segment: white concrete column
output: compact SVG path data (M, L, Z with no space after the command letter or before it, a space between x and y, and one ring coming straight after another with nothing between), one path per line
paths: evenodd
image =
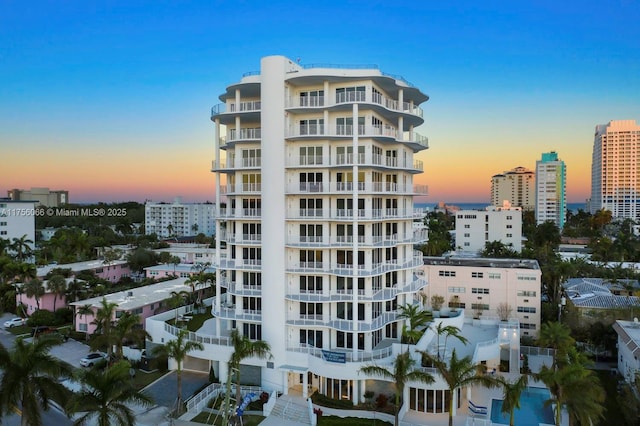
M359 196L358 192L359 179L358 174L359 170L358 163L358 134L359 130L358 123L358 104L354 102L352 111L353 131L352 143L353 159L354 162L352 167L353 181L352 183L353 187L352 199L353 207L353 221L352 238L353 242L352 257L353 265L352 282L352 304L353 318L352 322L353 326L353 341L352 356L354 361L358 361L358 251L359 247L358 236L358 200Z
M302 396L305 400L308 396L308 373L306 372L302 374L303 378L302 387Z
M352 380L353 388L351 398L352 396L352 401L354 405L358 404L360 399L359 384L359 380Z
M226 383L228 374L228 366L227 362L223 361L219 361L219 379L220 383Z

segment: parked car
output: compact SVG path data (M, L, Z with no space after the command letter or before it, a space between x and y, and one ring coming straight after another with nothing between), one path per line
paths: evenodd
M47 326L38 326L32 328L31 335L33 337L55 333L58 333L58 330L55 328Z
M80 360L80 365L84 367L89 367L94 365L102 360L107 359L107 354L102 352L92 352Z
M16 317L4 322L4 327L7 328L12 328L12 327L25 325L26 321L24 318L23 318Z

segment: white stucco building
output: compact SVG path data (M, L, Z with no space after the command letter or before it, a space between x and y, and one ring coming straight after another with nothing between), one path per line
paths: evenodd
M214 204L208 203L182 203L181 198L176 198L173 203L153 203L149 202L145 204L145 233L148 235L154 233L163 238L187 236L195 235L202 233L207 236L211 236L215 234L215 214L216 208Z
M461 210L455 213L455 243L456 251L476 254L484 250L486 242L499 241L516 252L520 252L522 248L522 209L518 207L512 207L508 201L504 201L501 207L489 206L484 210Z
M13 242L14 237L20 239L23 237L32 242L28 244L32 250L34 249L35 237L35 229L36 201L15 201L4 198L0 198L0 238Z
M635 220L640 219L640 179L638 155L640 148L640 127L635 120L613 120L606 124L596 126L594 140L592 156L592 163L590 211L592 214L601 209L611 210L613 218L622 219L629 218Z
M492 318L499 318L498 309L499 304L507 304L511 309L510 317L518 318L523 336L537 336L541 321L541 271L536 260L444 257L424 257L424 275L429 284L424 291L429 302L434 294L444 297L444 306L452 308L463 308L467 317Z
M613 324L613 328L616 332L618 337L617 349L618 347L618 371L624 377L627 382L632 382L636 381L636 374L640 372L640 323L633 321L618 320Z
M212 118L215 124L215 161L217 220L216 257L216 296L209 301L213 317L187 338L204 343L204 350L189 353L183 368L206 371L211 367L223 383L229 374L227 363L233 351L229 336L233 327L251 339L262 339L271 345L271 359L250 358L242 361L241 377L255 376L264 390L286 393L293 388L306 397L315 390L332 398L363 402L365 390L392 393L392 384L360 372L361 367L373 364L391 366L398 353L409 351L419 365L418 349L450 356L452 348L437 347L434 329L439 322L463 328L472 343L456 347L457 353L494 368L500 363L501 353L509 352L514 370L518 368L520 330L516 320L475 330L465 324L464 311L436 320L415 346L399 343L405 320L398 318L399 306L421 303L420 291L428 286L423 274L423 254L413 248L426 240L425 228L413 224L423 218L424 212L413 207L413 196L424 194L425 188L414 183L414 176L423 170L413 154L427 148L427 139L414 131L423 121L420 105L429 98L401 78L385 74L376 68L306 67L281 56L263 57L260 71L246 74L219 97L223 104L213 107ZM438 376L433 384L407 383L400 418L410 410L420 413L442 413L449 410L448 398L456 398L455 410L466 393L459 389L452 395L443 379ZM175 337L179 330L166 322L174 315L169 312L148 318L145 326L155 344Z

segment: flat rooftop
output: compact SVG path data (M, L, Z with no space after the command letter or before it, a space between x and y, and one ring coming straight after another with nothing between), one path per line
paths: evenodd
M185 263L175 264L175 269L174 268L174 264L161 264L148 267L144 268L145 271L168 271L172 272L175 270L175 272L187 272L192 273L197 271L193 267L197 264ZM204 272L207 273L215 273L216 268L212 267L208 267Z
M177 278L159 283L101 296L70 303L71 306L77 306L90 305L96 307L100 307L103 299L110 303L115 303L119 306L115 310L130 310L143 307L153 303L160 302L170 298L172 292L178 292L182 291L191 292L191 286L185 284L186 278ZM204 288L207 284L196 285L196 290Z
M105 264L103 260L98 259L87 261L64 264L52 264L45 266L37 268L37 276L43 276L47 274L54 269L69 269L74 272L79 272L79 271L96 269L102 267L118 265L122 265L128 263L124 260L118 260L112 261L109 265Z
M433 257L425 256L423 259L425 265L443 265L460 266L473 267L496 268L530 269L540 270L539 265L537 261L532 259L508 259L486 258L475 257L471 258L467 257L450 256L444 257Z

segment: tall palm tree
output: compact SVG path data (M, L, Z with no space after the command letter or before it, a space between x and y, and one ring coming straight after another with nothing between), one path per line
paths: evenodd
M426 325L431 318L429 312L422 310L419 304L407 304L405 305L399 306L399 313L397 317L399 319L405 319L406 323L403 326L402 334L404 343L415 344L421 338L424 333L424 329Z
M56 312L56 304L58 296L64 297L67 289L66 280L63 276L58 274L54 274L48 279L47 284L47 290L54 294L53 311Z
M528 375L521 375L516 381L512 382L505 378L499 376L497 379L500 385L503 389L503 401L501 411L503 413L508 413L510 417L510 426L514 426L514 422L515 418L514 414L516 409L520 409L520 398L522 393L526 388L528 384Z
M482 374L478 374L478 366L472 362L472 358L468 356L459 359L454 348L449 363L426 352L419 351L425 360L433 365L448 385L450 393L449 406L449 426L453 426L453 414L455 395L456 389L478 384L488 387L494 387L499 384L494 377Z
M24 290L27 297L32 297L35 299L36 305L37 310L41 309L39 303L41 297L45 294L45 289L42 281L37 278L33 278L27 282L24 286Z
M439 322L435 328L433 328L436 334L437 340L437 356L439 360L446 355L447 342L449 337L453 337L455 338L464 344L468 344L468 339L461 335L461 331L458 327L451 325L443 325L443 322ZM444 352L441 358L440 351L440 340L441 336L444 336Z
M552 347L555 351L555 355L553 361L553 367L555 371L558 367L558 363L562 362L562 358L566 356L568 349L573 346L575 341L571 336L571 331L566 325L556 322L547 322L542 324L538 338L539 345L543 347Z
M554 405L554 414L556 426L561 426L561 418L562 408L566 408L569 415L570 424L595 424L598 420L603 418L605 393L593 371L587 368L591 363L585 354L578 352L574 346L567 350L565 357L561 358L555 367L543 366L536 376L537 379L542 381L550 390L551 398L545 402L545 406Z
M230 336L234 350L228 363L228 372L224 404L226 414L230 411L230 403L231 381L232 376L235 376L236 388L236 403L240 404L241 399L240 376L240 365L242 361L247 358L256 357L261 359L265 359L271 356L270 352L271 348L267 342L260 340L251 341L248 337L241 334L237 329L232 329ZM226 424L227 418L226 415L223 419L223 424Z
M412 358L410 352L402 352L395 359L392 368L373 365L362 367L359 371L365 374L382 378L390 381L394 383L396 388L395 397L395 426L399 425L399 412L401 405L401 399L404 395L404 390L407 383L413 381L428 384L435 382L433 376L416 366L416 361Z
M33 251L32 247L33 241L27 238L26 234L21 237L14 237L10 247L16 254L15 256L18 261L23 262L25 259L30 257Z
M143 329L140 323L140 316L126 311L118 320L113 330L113 340L116 346L116 359L123 359L123 344L125 340L132 340L138 343L143 343L147 339L151 340L151 336Z
M13 348L10 352L0 345L0 368L3 372L0 382L0 413L5 413L17 406L21 407L22 412L21 425L26 426L41 426L42 422L41 410L49 410L51 400L64 401L67 396L67 391L60 383L60 379L70 377L72 373L70 366L49 354L50 348L61 343L61 339L53 336L45 336L29 343L22 339L16 339Z
M164 355L175 360L177 365L177 392L175 413L178 415L182 414L183 409L182 386L182 364L188 353L197 350L204 350L204 347L202 343L194 341L188 339L188 330L180 330L176 338L168 341L163 345L155 347L153 353L157 355Z
M95 369L88 369L81 372L79 378L84 387L72 396L67 406L69 413L74 414L79 412L84 413L74 421L74 426L80 426L90 424L96 424L97 419L97 426L109 426L113 425L124 426L134 426L136 422L134 413L130 407L131 403L147 407L151 406L153 402L151 398L133 387L129 373L130 367L129 362L121 361L102 371Z
M93 348L106 345L107 347L107 353L110 357L113 351L113 345L114 341L113 332L114 327L113 320L115 309L118 305L115 303L111 303L106 300L106 298L103 298L100 305L95 314L95 317L93 322L96 326L96 333L100 334L99 338L94 339L92 343Z

